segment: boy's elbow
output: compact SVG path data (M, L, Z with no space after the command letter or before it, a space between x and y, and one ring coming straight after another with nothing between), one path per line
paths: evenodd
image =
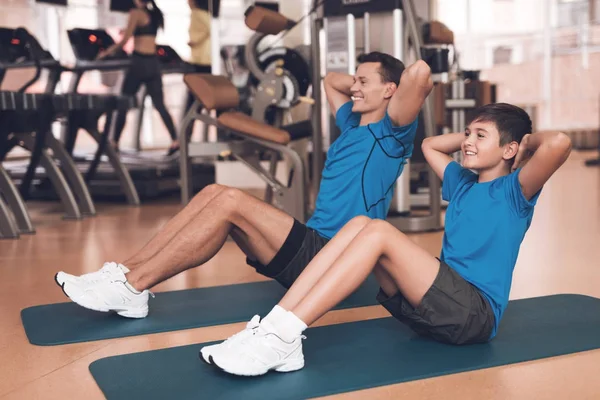
M430 143L433 138L434 137L425 137L421 144L421 149L423 152L427 151L430 147Z
M559 132L552 140L549 144L551 148L560 153L563 154L565 158L570 154L572 147L572 142L569 136L563 132Z

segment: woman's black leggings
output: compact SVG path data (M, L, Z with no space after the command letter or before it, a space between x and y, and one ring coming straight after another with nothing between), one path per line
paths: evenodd
M121 91L123 95L130 96L135 96L143 83L146 86L147 92L150 96L153 104L159 113L173 141L177 140L177 133L171 116L165 107L162 84L162 79L159 61L156 56L137 53L133 53L131 64L127 72ZM122 133L123 128L125 124L127 111L119 111L115 122L114 141L118 143Z

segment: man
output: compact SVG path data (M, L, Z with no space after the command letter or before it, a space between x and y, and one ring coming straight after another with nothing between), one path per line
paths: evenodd
M148 289L185 270L201 265L209 260L222 248L227 236L231 236L248 257L246 261L260 273L276 280L288 289L308 264L334 235L352 218L362 215L375 219L386 219L393 192L393 186L412 152L419 110L433 86L428 65L419 61L405 70L401 62L389 55L376 52L363 56L355 76L336 73L329 74L323 79L328 100L342 133L329 150L314 214L305 225L278 209L236 189L213 184L204 189L147 244L132 257L120 263L114 262L106 263L99 271L78 277L60 271L54 278L68 297L81 306L102 312L113 311L124 317L142 318L148 315Z

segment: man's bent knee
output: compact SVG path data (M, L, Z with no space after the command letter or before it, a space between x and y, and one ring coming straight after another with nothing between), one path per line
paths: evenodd
M222 185L216 184L210 184L205 187L198 193L193 197L190 203L193 204L200 203L204 204L206 201L206 197L210 198L214 197L227 187Z
M213 195L217 194L226 188L228 187L223 185L218 184L214 183L216 184L210 184L205 187L199 192L197 196L201 194L208 195Z
M218 196L219 205L223 210L226 214L232 215L239 211L241 206L246 203L251 196L241 190L235 188L229 187L225 187Z

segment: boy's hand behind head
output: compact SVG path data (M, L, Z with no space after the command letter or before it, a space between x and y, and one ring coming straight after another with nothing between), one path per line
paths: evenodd
M527 134L523 136L523 137L519 146L511 171L515 171L519 168L523 167L531 157L533 153L528 149L528 141L531 134Z

